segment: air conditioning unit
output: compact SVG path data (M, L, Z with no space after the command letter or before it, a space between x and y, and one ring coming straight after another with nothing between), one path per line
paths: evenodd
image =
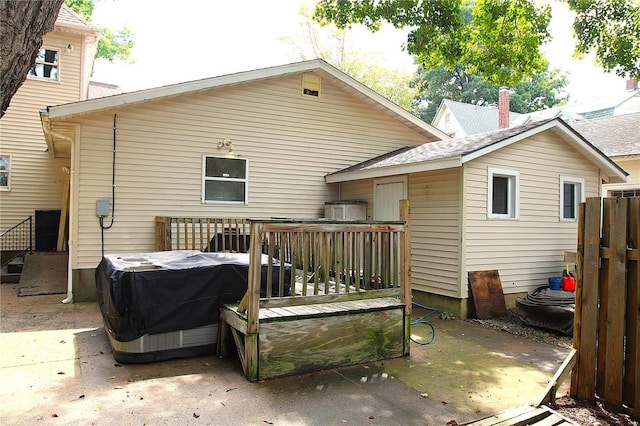
M325 202L325 218L335 220L347 220L362 221L367 219L367 205L366 201L353 200L355 201L341 201Z

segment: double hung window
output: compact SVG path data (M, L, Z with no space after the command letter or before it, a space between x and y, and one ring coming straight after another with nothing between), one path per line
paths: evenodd
M203 156L203 163L202 202L207 203L211 202L230 203L247 203L248 187L248 160L244 159L210 156Z
M35 63L28 72L28 76L31 78L54 81L58 81L59 61L59 51L51 49L41 48L37 55Z

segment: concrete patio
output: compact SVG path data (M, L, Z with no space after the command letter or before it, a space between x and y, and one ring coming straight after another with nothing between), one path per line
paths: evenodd
M113 359L103 328L97 303L62 304L60 295L17 297L17 284L3 284L0 288L1 303L0 322L0 424L76 424L265 425L317 425L338 424L369 425L443 425L452 420L462 423L531 403L540 397L548 381L567 354L568 350L482 327L472 322L429 317L436 330L435 340L429 345L412 344L410 357L254 383L245 380L238 359L220 359L214 355L142 365L120 365ZM414 313L417 318L426 312L418 308ZM560 393L566 393L566 383Z

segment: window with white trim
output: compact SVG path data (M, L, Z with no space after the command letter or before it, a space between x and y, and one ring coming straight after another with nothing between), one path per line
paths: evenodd
M640 197L640 188L632 189L634 188L630 189L616 190L611 190L610 192L610 196L613 197L627 198L628 197Z
M58 72L60 51L46 48L41 48L38 52L35 63L28 72L28 76L31 78L54 81L58 81Z
M203 159L202 172L203 170L202 193L202 202L207 203L239 203L246 204L248 197L248 160L239 158L235 158L212 156L204 155Z
M577 221L579 204L585 200L584 191L584 179L574 177L560 176L560 221Z
M0 155L0 190L10 190L11 164L11 157L8 155Z
M493 168L488 168L488 187L487 210L487 217L494 219L517 219L519 216L519 172L517 171Z

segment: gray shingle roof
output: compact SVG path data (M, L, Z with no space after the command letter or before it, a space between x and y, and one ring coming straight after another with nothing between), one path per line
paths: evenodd
M467 135L492 131L498 129L498 110L496 107L482 106L455 101L447 99L443 99L443 103L452 113ZM514 112L510 112L509 117L510 122L513 122L520 114Z
M597 147L607 155L612 156L640 155L640 113L629 114L576 122L570 125L590 142Z
M337 172L342 173L365 170L369 170L382 167L396 166L463 156L498 143L554 120L549 119L514 127L463 137L426 143L416 147L406 147L355 165Z

